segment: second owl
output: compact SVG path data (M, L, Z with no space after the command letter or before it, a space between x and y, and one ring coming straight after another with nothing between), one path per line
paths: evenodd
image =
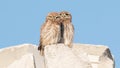
M60 20L62 20L61 25L61 38L60 43L64 43L66 45L70 47L72 47L73 38L74 34L74 27L72 23L72 17L70 13L66 11L63 11L59 13L62 19Z

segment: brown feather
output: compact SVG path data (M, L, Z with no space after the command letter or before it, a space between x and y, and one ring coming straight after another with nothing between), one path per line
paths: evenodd
M72 47L73 38L74 34L74 27L72 23L72 16L69 12L63 11L59 13L61 14L60 15L62 19L62 24L64 27L63 29L61 26L62 32L61 33L63 36L63 38L60 42L65 44L66 45L70 47ZM62 39L62 36L61 37ZM63 41L65 42L62 42Z
M46 45L57 44L59 42L61 33L60 32L60 19L62 18L60 18L58 13L56 12L51 12L51 14L50 12L46 18L46 22L42 25L40 33L40 43L38 47L38 50L42 51L40 52L42 56L43 54L44 56L44 48Z

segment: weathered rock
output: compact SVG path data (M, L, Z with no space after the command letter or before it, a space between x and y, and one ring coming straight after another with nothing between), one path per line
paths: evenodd
M45 60L44 58L43 56L40 56L38 49L37 51L37 46L35 46L31 44L22 44L24 45L20 45L7 48L1 49L0 50L0 68L115 68L114 65L114 60L112 56L108 47L104 46L98 46L86 44L73 44L75 45L71 48L68 47L63 45L63 44L54 45L46 46L45 48ZM44 59L45 61L44 63Z
M50 45L52 46L46 46L45 51L45 56L46 68L92 68L88 60L87 62L85 61L84 60L84 59L79 57L74 54L74 52L72 52L72 49L66 46L62 45L56 45L58 46L54 45ZM85 56L81 54L82 56L83 57L87 57Z
M6 68L35 68L35 66L33 54L27 54L23 56L20 58L20 59L15 61Z
M75 46L73 46L73 50L75 54L76 52L76 55L79 55L79 57L81 52L85 52L88 57L89 60L92 66L92 68L115 68L114 64L114 60L108 47L106 46L100 45L94 46L96 45L86 44L75 44Z
M16 67L15 63L16 64L18 65L17 68L24 68L28 67L25 65L28 64L28 65L34 62L33 66L34 64L34 67L32 68L44 68L44 61L43 63L44 58L41 56L40 55L38 49L37 51L37 46L30 44L24 44L16 46L6 48L0 49L0 68L9 68L14 67L15 68ZM26 67L20 67L21 65L24 66L26 66ZM20 60L25 60L23 62ZM28 56L29 59L27 59ZM13 66L14 64L15 66L15 67Z

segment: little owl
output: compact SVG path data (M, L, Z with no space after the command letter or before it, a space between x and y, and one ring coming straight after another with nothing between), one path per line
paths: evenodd
M74 27L72 23L72 17L70 13L65 11L63 11L58 14L60 14L62 23L61 24L61 38L60 42L65 44L66 45L70 47L72 47L73 38L74 32Z
M44 53L44 48L46 45L57 44L60 40L61 32L60 31L61 27L60 29L61 18L59 14L60 13L55 12L51 12L47 15L45 23L42 25L40 33L40 43L38 47L38 50L40 50L40 53L43 57Z

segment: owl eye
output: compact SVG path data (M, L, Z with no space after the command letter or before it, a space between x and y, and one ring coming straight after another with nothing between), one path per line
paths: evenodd
M52 16L47 16L50 18L52 18Z
M61 17L58 16L55 17L56 19Z
M70 14L64 14L68 16Z
M62 15L61 13L60 15Z
M54 18L51 16L46 17L49 19L50 19Z

